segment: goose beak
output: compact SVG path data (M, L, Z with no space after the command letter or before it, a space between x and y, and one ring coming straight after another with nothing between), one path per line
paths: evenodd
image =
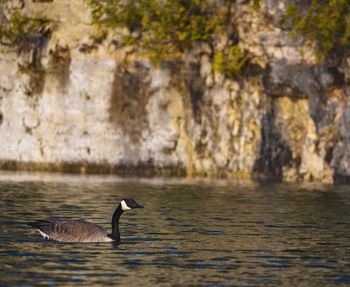
M135 201L134 202L132 206L132 208L143 208L145 207L141 205Z

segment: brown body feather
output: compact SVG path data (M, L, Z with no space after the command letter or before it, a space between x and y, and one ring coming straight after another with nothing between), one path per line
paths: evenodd
M88 243L97 242L108 242L113 240L104 229L99 226L98 225L81 220L71 220L63 218L49 218L51 219L37 221L30 226L37 228L40 231L47 236L47 239L50 239L63 242L90 242Z

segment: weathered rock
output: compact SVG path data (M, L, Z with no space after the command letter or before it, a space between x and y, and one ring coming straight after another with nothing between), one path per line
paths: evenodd
M25 4L24 9L47 15L58 23L48 42L40 45L40 57L35 59L37 71L28 68L35 57L29 52L19 56L9 52L0 54L0 69L7 72L0 74L0 159L2 168L15 168L69 170L101 172L133 173L145 175L164 174L195 176L215 176L258 179L271 178L288 181L305 181L314 180L326 182L350 179L350 109L349 99L350 60L345 58L339 67L327 62L318 63L312 49L305 45L302 38L291 38L282 23L287 1L266 0L262 2L263 13L252 10L248 1L236 1L233 7L240 47L251 54L250 64L260 68L240 79L230 79L213 70L211 46L199 44L183 58L183 66L169 62L154 66L133 47L126 47L118 36L123 30L102 37L91 27L89 11L84 0L62 0L49 2L16 1ZM230 40L223 35L217 43L217 48L223 49Z

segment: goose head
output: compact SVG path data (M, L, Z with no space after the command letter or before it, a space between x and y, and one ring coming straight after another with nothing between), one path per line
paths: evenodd
M143 208L143 206L137 203L134 199L130 198L126 199L121 200L120 204L123 211L126 211L137 208Z

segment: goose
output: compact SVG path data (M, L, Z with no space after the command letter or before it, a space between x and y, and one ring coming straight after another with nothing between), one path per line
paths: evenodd
M119 223L120 216L126 211L137 208L143 208L143 206L139 204L133 199L129 198L130 199L122 199L115 211L112 218L112 233L110 234L100 226L83 220L72 220L65 218L51 218L44 220L38 220L33 223L29 223L30 227L36 228L43 237L48 240L53 240L63 242L87 242L91 243L102 242L112 242L110 241L120 242Z

